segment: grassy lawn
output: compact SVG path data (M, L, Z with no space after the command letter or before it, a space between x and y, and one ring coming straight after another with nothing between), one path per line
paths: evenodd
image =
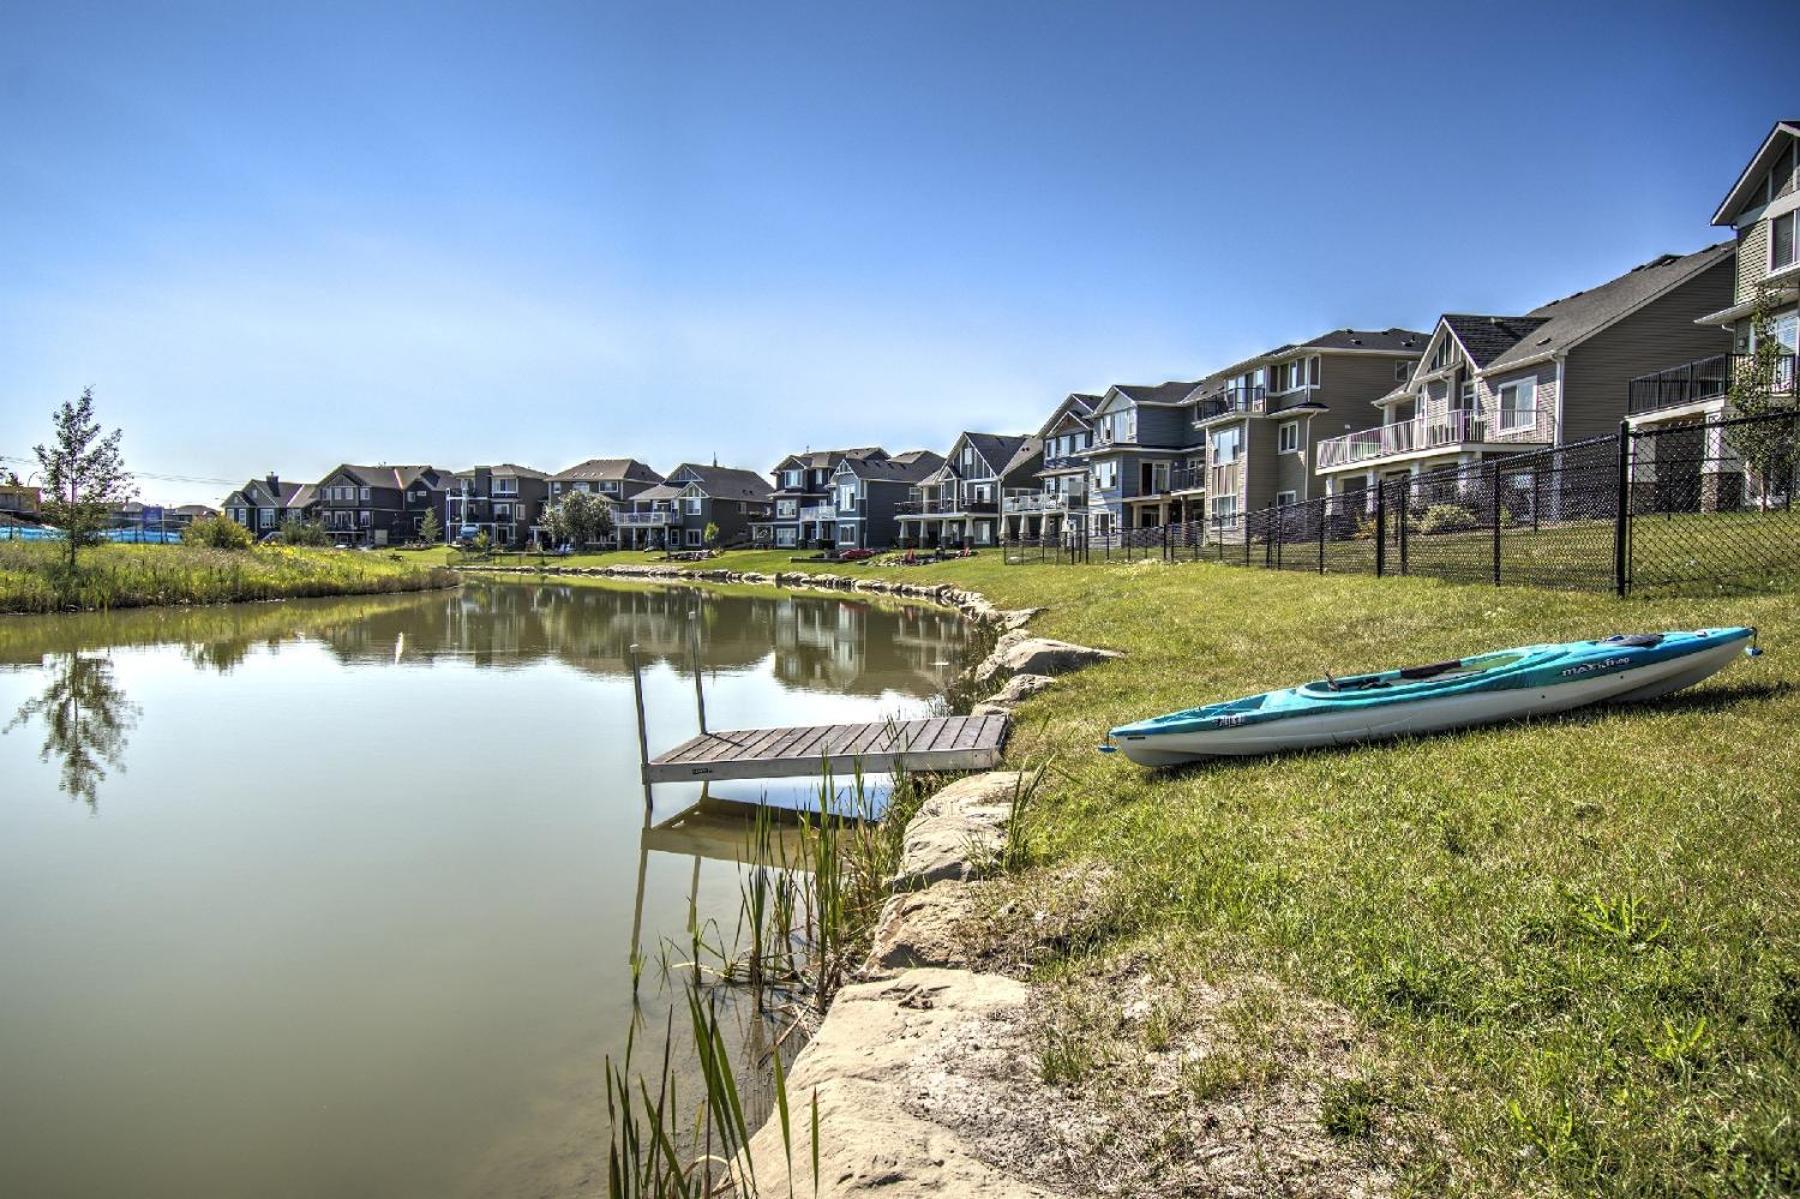
M924 567L843 566L833 572L958 583L1007 606L1045 606L1034 631L1126 651L1130 657L1068 678L1023 706L1009 757L1051 769L1028 817L1030 865L1004 882L989 935L1014 938L1033 922L1063 930L1028 956L1032 973L1069 997L1041 1031L1045 1073L1123 1104L1134 1066L1170 1037L1167 1019L1135 1024L1118 1018L1120 962L1149 961L1158 977L1244 988L1270 983L1308 1003L1263 1003L1244 1024L1262 1032L1202 1059L1194 1087L1210 1095L1267 1083L1274 1025L1313 1019L1318 1000L1355 1018L1357 1077L1332 1083L1329 1129L1400 1171L1404 1190L1430 1194L1778 1194L1800 1190L1800 768L1800 600L1793 595L1635 599L1436 582L1250 570L1203 563L1006 566L992 554ZM1154 774L1091 750L1110 724L1296 681L1546 640L1743 622L1761 627L1768 656L1736 665L1695 691L1655 703L1415 741ZM711 564L770 571L769 555L740 553Z
M75 575L67 574L63 547L45 543L0 542L0 612L43 612L121 608L171 604L204 604L284 598L413 591L455 584L454 575L420 556L264 546L249 550L227 551L176 545L105 545L81 551Z

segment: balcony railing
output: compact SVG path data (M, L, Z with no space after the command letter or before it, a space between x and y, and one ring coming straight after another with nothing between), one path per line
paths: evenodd
M1724 354L1711 356L1631 380L1628 385L1628 414L1636 415L1724 398L1729 393L1734 381L1751 379L1755 356L1746 354ZM1796 396L1795 356L1780 355L1775 361L1771 390L1774 395Z
M1084 495L1080 493L1012 492L1005 497L1003 508L1006 513L1022 513L1064 511L1071 507L1080 507L1084 501Z
M1259 413L1265 410L1267 402L1267 391L1265 386L1259 385L1237 384L1226 388L1223 394L1201 401L1196 410L1195 422L1199 423L1229 414Z
M1173 492L1205 489L1206 483L1204 467L1199 466L1185 466L1172 468L1169 473L1168 490Z
M1522 419L1519 413L1503 413L1494 418L1479 410L1453 409L1432 413L1325 440L1320 442L1318 468L1324 470L1397 456L1472 443L1519 442L1549 442L1549 412L1539 407Z
M1074 468L1083 465L1082 461L1073 454L1055 454L1045 453L1043 460L1043 469L1055 469Z
M820 520L835 520L839 512L834 502L825 504L816 504L803 506L800 511L800 519L815 521Z
M648 512L622 512L615 515L615 523L621 526L634 527L664 526L670 524L675 514L667 511L652 511Z
M947 499L909 500L896 504L896 515L955 515L967 513L990 513L996 511L997 506L993 500L960 499L949 498Z

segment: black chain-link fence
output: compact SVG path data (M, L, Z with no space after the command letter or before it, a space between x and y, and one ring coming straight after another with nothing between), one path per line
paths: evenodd
M1641 429L1416 475L1399 472L1370 486L1220 521L1177 523L1092 534L1076 520L1054 537L1006 542L1006 561L1077 563L1145 558L1206 559L1247 566L1313 572L1420 575L1457 581L1615 592L1669 588L1785 586L1800 583L1800 516L1791 503L1800 478L1800 413L1786 412Z

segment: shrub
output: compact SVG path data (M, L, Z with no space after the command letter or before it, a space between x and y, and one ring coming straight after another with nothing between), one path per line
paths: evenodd
M1428 534L1462 531L1475 528L1479 523L1473 512L1462 506L1448 503L1431 505L1419 520L1418 528L1421 533Z
M326 546L330 540L322 524L309 522L296 518L289 518L280 525L280 538L283 544L298 546Z
M248 529L223 515L196 519L181 532L183 544L227 550L241 550L249 548L252 543L252 536Z

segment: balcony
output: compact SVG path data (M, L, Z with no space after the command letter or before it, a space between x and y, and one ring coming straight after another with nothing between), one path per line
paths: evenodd
M1551 413L1539 407L1520 420L1520 413L1494 420L1479 410L1451 409L1320 441L1318 469L1323 471L1407 455L1454 449L1463 445L1525 442L1542 443L1551 441Z
M674 513L666 511L651 511L649 512L621 512L615 515L615 524L622 527L660 527L673 523Z
M1203 400L1198 404L1194 423L1199 424L1225 415L1262 413L1267 407L1267 390L1265 386L1240 384L1226 388L1223 394Z
M1627 412L1633 416L1721 399L1728 395L1734 381L1749 379L1754 368L1754 355L1722 353L1631 380L1628 385ZM1771 390L1776 395L1794 397L1796 392L1795 356L1788 354L1776 358Z
M804 505L800 510L800 519L810 521L836 520L838 516L838 508L834 503Z
M1037 492L1020 491L1007 494L1004 500L1003 509L1008 514L1064 511L1072 507L1082 507L1085 497L1083 493Z
M1046 453L1043 459L1043 469L1049 470L1066 469L1079 469L1084 467L1084 461L1072 453L1057 455Z
M1167 490L1171 492L1202 490L1206 488L1205 469L1200 466L1183 466L1170 469Z
M896 514L902 516L946 516L973 513L994 513L998 506L991 500L945 498L941 499L909 500L896 504Z

